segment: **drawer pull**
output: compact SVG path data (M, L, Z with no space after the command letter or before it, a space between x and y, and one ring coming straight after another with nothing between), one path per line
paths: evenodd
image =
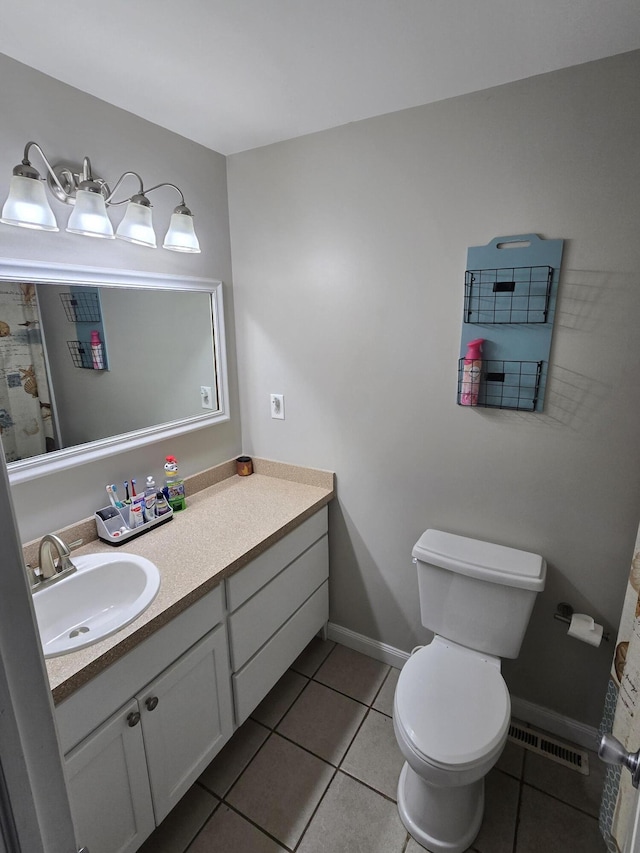
M149 697L145 700L145 706L149 711L153 711L157 706L159 701L157 697L153 696Z
M135 727L140 721L141 717L140 712L136 711L134 712L130 712L127 717L127 720L129 727Z

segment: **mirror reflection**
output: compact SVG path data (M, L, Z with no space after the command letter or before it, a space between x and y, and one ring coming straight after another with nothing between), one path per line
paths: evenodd
M0 281L0 433L7 462L13 462L129 432L217 411L219 404L214 336L212 294L205 291L140 289L124 287L40 284Z

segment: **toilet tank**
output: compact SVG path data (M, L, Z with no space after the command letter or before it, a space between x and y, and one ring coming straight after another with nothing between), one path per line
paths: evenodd
M545 586L546 562L540 555L440 531L429 529L420 538L411 552L417 565L422 624L436 634L472 649L499 657L514 658L518 656L536 596Z

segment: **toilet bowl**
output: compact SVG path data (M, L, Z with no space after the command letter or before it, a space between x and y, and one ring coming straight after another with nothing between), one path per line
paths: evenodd
M508 690L500 672L500 662L497 658L471 650L437 636L432 642L412 655L401 672L395 694L393 715L396 738L406 760L398 785L398 810L403 823L414 838L433 853L462 853L467 850L480 829L484 807L484 777L497 761L506 743L510 720L510 702Z

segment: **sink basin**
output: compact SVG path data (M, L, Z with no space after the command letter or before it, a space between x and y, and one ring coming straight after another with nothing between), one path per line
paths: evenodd
M76 572L35 592L33 598L37 622L45 658L67 654L89 646L107 637L129 624L149 606L157 594L160 584L159 570L150 560L128 553L85 555L71 558L77 567Z

